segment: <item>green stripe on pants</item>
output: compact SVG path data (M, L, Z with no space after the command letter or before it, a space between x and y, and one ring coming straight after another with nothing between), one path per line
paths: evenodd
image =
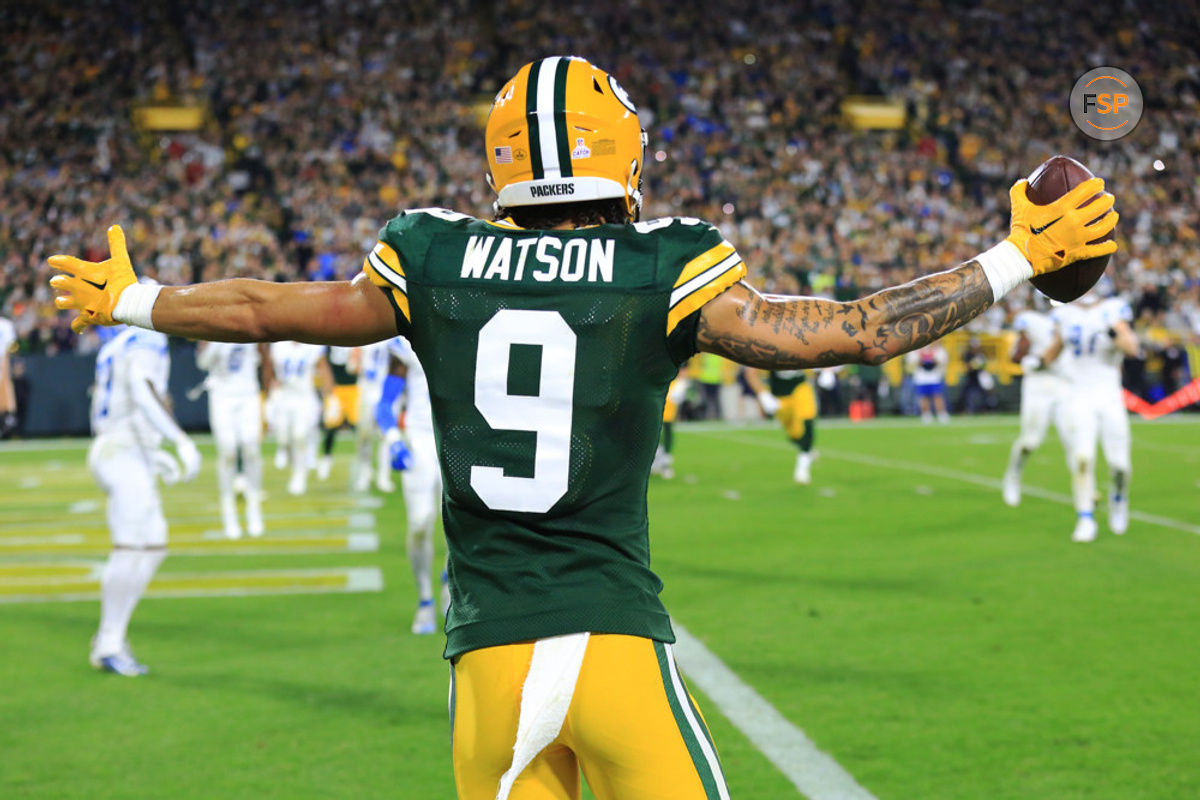
M662 642L654 641L654 646L660 669L666 695L680 732L709 800L719 800L720 795L717 786L717 782L705 756L699 740L685 712L672 680L666 647ZM705 726L698 714L692 712L705 737L711 741ZM685 693L684 702L691 704Z

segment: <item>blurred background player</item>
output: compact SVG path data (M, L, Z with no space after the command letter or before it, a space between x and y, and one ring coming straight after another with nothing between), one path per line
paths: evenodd
M313 465L317 433L324 396L329 393L333 381L325 346L289 341L281 341L270 344L270 353L276 386L273 392L274 397L277 432L292 470L286 490L295 497L306 493L308 472Z
M240 483L244 494L246 507L246 533L256 537L263 534L262 501L262 419L259 372L262 365L259 344L200 342L196 352L196 365L208 373L204 385L208 393L209 419L217 454L216 466L220 511L224 533L227 538L236 539L242 535L236 504L236 493Z
M87 465L98 485L107 495L107 521L113 546L101 576L101 612L99 629L92 642L89 660L94 668L127 676L143 675L149 670L135 659L127 640L127 629L132 615L149 582L165 558L168 532L157 485L159 476L167 483L195 478L202 462L197 448L178 426L165 403L170 363L166 335L156 332L123 326L96 331L104 343L97 354L90 423L95 437L87 454ZM179 462L159 448L163 438L173 443Z
M357 411L355 460L352 472L352 489L357 492L367 492L374 476L376 488L383 492L393 492L395 487L391 474L391 459L384 438L385 430L381 429L376 420L376 408L379 403L385 380L389 374L389 341L385 340L356 348L353 358L357 374Z
M668 387L664 407L661 439L650 472L669 480L674 477L673 460L673 427L689 386L689 380L687 376L687 363L679 368L677 374Z
M401 478L407 521L407 551L418 593L418 603L411 629L414 634L433 634L437 629L433 595L432 573L434 553L434 533L441 506L442 481L434 432L428 384L425 373L407 340L400 336L385 341L385 353L390 355L390 369L381 385L374 416L387 444L383 451L390 451L400 440L396 409L403 397L408 447L401 450L403 463L389 462L394 466L401 467ZM449 596L446 571L442 570L442 614L448 612Z
M1068 387L1062 372L1062 360L1046 361L1046 356L1056 341L1056 326L1048 313L1031 308L1018 312L1013 321L1013 330L1017 332L1018 337L1010 356L1013 363L1020 364L1023 373L1020 403L1020 431L1012 446L1008 465L1002 481L1002 496L1007 505L1014 507L1020 503L1022 471L1027 459L1042 444L1051 421L1055 421L1065 450L1068 446L1065 434L1056 410Z
M1139 353L1139 341L1129 325L1132 315L1128 303L1117 297L1105 299L1099 289L1093 289L1078 300L1055 308L1051 314L1057 328L1057 337L1046 359L1062 359L1062 371L1068 386L1064 400L1058 405L1059 429L1065 431L1073 497L1077 519L1072 541L1089 543L1097 537L1097 525L1094 518L1096 444L1099 439L1110 475L1108 522L1112 532L1119 535L1127 532L1129 520L1129 484L1131 476L1131 435L1121 380L1122 357Z
M338 430L348 425L359 427L357 378L354 373L355 348L332 346L328 351L331 380L331 389L324 398L322 409L322 426L324 431L320 455L316 464L316 473L319 480L327 480L332 471L333 453Z
M8 438L16 432L18 419L16 397L10 362L10 352L16 348L17 342L15 327L10 320L0 317L0 439Z
M939 422L945 423L949 421L946 401L945 382L946 371L949 360L949 354L941 344L935 343L905 354L905 363L911 372L914 386L916 391L922 422L929 423L933 421L935 413Z
M788 437L799 448L793 473L793 479L797 484L810 484L815 438L815 422L818 412L818 406L814 389L806 370L774 370L767 374L766 387L756 375L752 380L761 406L766 414L773 416L779 421Z

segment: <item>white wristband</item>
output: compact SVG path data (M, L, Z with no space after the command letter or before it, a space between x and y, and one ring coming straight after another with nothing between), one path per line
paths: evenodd
M1033 277L1032 266L1016 246L1005 239L987 251L978 255L974 260L980 264L993 290L993 302L999 301L1004 295L1023 282Z
M152 317L152 309L162 288L160 284L148 284L134 283L122 291L113 310L112 316L115 321L153 330Z

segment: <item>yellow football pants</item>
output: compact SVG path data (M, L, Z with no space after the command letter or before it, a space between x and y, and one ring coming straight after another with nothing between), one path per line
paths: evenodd
M785 430L789 438L796 440L803 436L806 421L813 419L817 416L817 410L815 396L812 386L807 382L800 385L788 396L780 399L781 403L776 416Z
M332 395L337 398L341 412L334 425L325 425L326 428L337 428L344 424L355 426L358 424L358 388L356 384L340 384L333 386Z
M508 796L511 800L578 800L581 792L580 769L598 800L682 800L728 798L723 774L705 722L675 666L671 646L645 638L612 634L590 635L573 696L559 734L521 773ZM533 641L469 651L456 659L451 672L450 706L455 780L460 800L495 800L501 777L512 764L523 691L533 652Z

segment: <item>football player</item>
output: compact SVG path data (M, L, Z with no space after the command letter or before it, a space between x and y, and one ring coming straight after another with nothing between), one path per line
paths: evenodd
M1092 542L1096 537L1098 527L1094 519L1096 445L1099 440L1109 470L1108 523L1113 534L1125 534L1129 523L1129 484L1131 476L1131 434L1121 381L1122 357L1137 355L1140 344L1130 325L1132 315L1128 304L1118 297L1104 298L1099 290L1093 289L1078 300L1055 308L1051 314L1058 333L1045 358L1048 362L1059 358L1068 388L1057 409L1058 426L1064 433L1077 521L1071 538L1077 542Z
M320 456L317 461L316 472L318 480L324 481L331 475L334 447L338 430L347 425L358 428L358 392L354 361L357 348L330 347L326 358L330 367L331 390L326 394L323 402L322 419L323 434Z
M946 369L949 362L949 354L941 344L935 343L907 354L905 363L911 373L919 404L922 423L932 423L935 413L938 421L946 424L949 420L946 401L945 384Z
M388 448L383 439L386 429L381 429L377 423L376 410L379 403L385 380L389 374L389 341L383 341L356 348L357 388L359 408L356 430L356 456L352 480L353 490L360 492L367 492L373 477L378 491L389 493L395 491Z
M402 397L405 411L406 459L401 477L407 522L407 551L418 592L418 604L411 627L413 634L433 634L436 630L432 576L434 552L434 533L441 506L442 486L427 379L419 360L409 343L403 337L395 337L385 343L390 359L390 371L381 387L374 416L379 430L384 432L386 442L391 445L400 437L396 409ZM443 570L442 613L447 613L450 600L446 574Z
M134 609L167 553L168 530L157 486L160 477L167 483L195 478L202 462L198 450L174 420L165 402L170 364L166 335L148 330L122 326L97 330L103 342L97 356L90 417L94 438L87 455L87 465L98 485L107 495L107 521L113 547L101 575L101 611L99 629L92 641L89 659L95 669L132 677L147 673L149 669L137 660L127 642L127 630ZM179 462L159 448L163 439L173 444Z
M854 361L879 363L935 340L977 316L1022 281L1080 259L1114 251L1117 243L1087 244L1115 227L1114 199L1096 177L1044 207L1029 202L1023 181L1012 187L1012 231L1003 242L957 267L848 303L798 297L764 297L743 281L747 271L736 249L712 226L692 217L638 222L645 140L634 104L613 77L579 57L548 57L524 66L497 93L484 132L489 181L497 194L495 220L485 220L443 209L411 210L388 221L353 281L286 284L238 279L160 290L137 286L120 227L110 228L111 259L98 263L53 255L57 307L79 311L74 327L124 322L190 337L362 344L402 334L427 372L441 467L451 595L445 655L450 661L454 774L460 798L578 798L583 770L598 797L729 797L716 750L673 659L671 622L658 597L662 584L649 567L646 488L668 386L685 360L700 350L763 369L800 369Z
M204 383L209 397L209 418L217 453L217 472L220 512L225 536L237 540L242 534L236 503L237 466L240 457L242 482L246 506L246 532L251 536L261 536L264 530L262 511L262 458L261 454L262 420L259 376L260 354L258 345L247 343L200 342L196 355L197 366L208 373Z
M773 370L768 373L765 388L757 375L750 379L764 413L775 417L779 421L788 437L798 449L792 480L801 485L811 484L811 471L818 405L814 389L806 371L801 369Z
M16 348L17 340L15 328L12 322L5 318L0 318L0 439L6 438L16 433L17 423L17 415L16 394L11 374L10 353Z
M1018 312L1013 321L1013 329L1018 335L1010 359L1021 366L1023 374L1020 401L1020 432L1011 449L1009 462L1002 481L1002 496L1005 503L1014 507L1019 505L1021 497L1021 479L1024 465L1029 457L1042 443L1052 420L1056 422L1060 439L1066 447L1066 433L1060 425L1055 411L1068 386L1063 376L1061 360L1046 361L1046 357L1056 338L1056 326L1049 314L1030 308Z
M273 392L277 418L277 432L291 468L287 491L295 497L306 493L308 471L313 465L317 433L325 396L329 393L333 381L326 355L326 347L294 341L276 341L269 347L276 384Z
M673 456L674 426L681 404L686 396L689 385L686 363L681 365L677 374L668 387L664 405L661 439L651 466L651 472L667 479L674 479Z

